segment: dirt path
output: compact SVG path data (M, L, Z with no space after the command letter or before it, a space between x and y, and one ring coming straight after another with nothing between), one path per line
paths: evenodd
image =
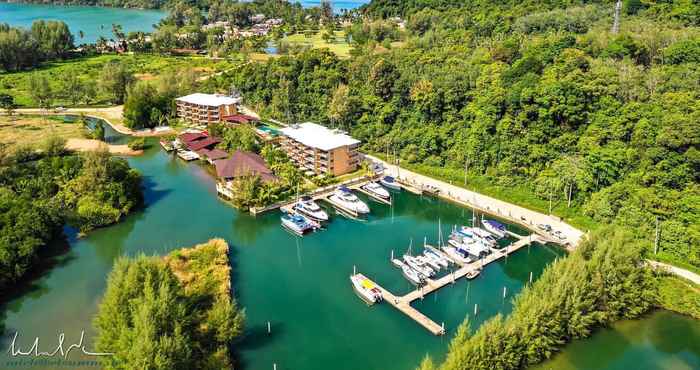
M68 150L79 151L96 151L106 147L111 154L134 156L143 154L143 150L133 150L128 147L128 145L117 145L107 144L99 140L87 139L78 139L72 138L67 140L66 147Z
M649 265L656 269L656 268L663 269L673 274L688 280L695 284L700 285L700 275L682 268L670 265L665 263L654 261L648 260Z

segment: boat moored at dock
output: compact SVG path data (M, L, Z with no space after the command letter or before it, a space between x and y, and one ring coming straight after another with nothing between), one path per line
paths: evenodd
M387 188L394 190L401 190L401 185L397 182L395 178L391 176L385 176L380 179L381 186L382 185Z
M492 220L486 220L482 218L482 223L483 227L497 239L503 239L506 235L506 229L504 225L499 222Z
M465 274L465 277L469 280L471 280L475 278L480 275L481 271L480 269L474 269L476 270L471 270Z
M497 247L498 245L497 240L487 231L483 229L476 227L471 227L471 228L463 226L462 230L467 233L470 233L474 239L490 247Z
M303 196L293 207L293 210L297 212L310 219L320 222L325 222L329 220L328 214L311 198L307 196Z
M374 182L370 182L361 186L362 189L376 197L386 200L391 200L391 196L389 192L383 187L378 183Z
M314 230L314 225L307 219L305 217L298 214L288 213L284 212L281 217L281 222L283 226L287 229L296 234L302 236L308 232Z
M406 264L405 263L402 267L402 272L404 276L408 281L414 285L418 286L422 284L424 281L423 277L415 270L413 268Z
M368 205L362 201L355 195L345 186L341 186L328 198L331 203L337 207L340 207L341 209L345 209L357 214L366 214L370 212Z
M351 282L356 293L359 297L369 305L376 303L382 300L382 295L380 290L373 282L368 279L364 275L357 273L359 274L351 275L350 278Z
M410 267L421 274L427 277L435 276L435 271L421 260L415 257L408 255L404 255L403 258L404 262Z

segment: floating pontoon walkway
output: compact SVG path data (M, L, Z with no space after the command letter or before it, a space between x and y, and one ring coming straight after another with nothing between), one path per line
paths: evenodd
M518 235L520 239L514 243L498 251L497 250L481 260L465 264L455 261L461 268L436 280L430 279L426 279L426 284L402 296L397 296L385 289L375 282L372 283L381 290L384 300L435 335L441 335L445 334L445 330L444 325L439 325L416 309L411 306L412 302L429 294L447 285L455 282L459 279L466 276L470 272L479 270L488 264L496 261L532 243L540 240L538 236L534 234L526 237Z

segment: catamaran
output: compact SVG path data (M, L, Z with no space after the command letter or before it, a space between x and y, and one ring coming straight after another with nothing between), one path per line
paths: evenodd
M476 227L470 227L462 226L460 232L468 234L474 239L481 242L489 247L497 247L498 245L497 241L490 233L483 229Z
M357 273L359 274L351 275L350 277L353 287L358 296L364 301L368 304L373 304L378 302L382 300L382 294L378 287L374 283L368 279L364 275Z
M334 202L347 209L360 214L366 214L370 212L369 207L355 195L345 186L340 186L329 199Z
M302 215L289 213L284 212L281 217L281 222L284 227L294 233L298 235L302 236L306 233L314 229L314 225Z
M422 284L424 280L419 273L408 265L404 264L402 267L402 271L405 278L414 285L420 285Z
M428 249L424 249L423 254L424 256L432 261L439 266L441 267L439 268L445 267L445 268L449 266L449 260L439 255Z
M383 187L378 183L374 182L370 182L362 186L362 189L375 196L381 198L385 200L390 200L391 196L389 192Z
M396 181L394 177L390 176L385 176L380 179L380 183L384 186L390 189L397 190L401 190L401 185Z
M482 224L487 231L492 234L495 238L500 239L504 238L506 235L506 230L505 225L493 220L486 220L482 218Z
M428 266L436 272L441 270L442 269L442 265L437 262L431 257L427 255L423 254L424 255L419 255L415 257L418 261L422 262L425 266Z
M404 255L403 258L406 264L407 264L412 268L418 272L428 277L435 276L435 271L422 261L412 256L408 255Z
M325 222L329 220L328 214L310 197L304 196L292 207L296 212L300 213L310 219L321 222Z

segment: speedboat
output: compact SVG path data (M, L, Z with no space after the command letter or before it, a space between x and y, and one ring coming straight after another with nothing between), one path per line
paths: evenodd
M397 190L401 190L401 185L396 181L394 177L390 176L385 176L380 179L381 186L382 185L390 189Z
M284 227L296 234L301 236L308 232L313 230L314 228L313 224L308 221L305 217L298 214L293 214L284 212L281 217L281 222Z
M370 208L347 188L348 187L340 186L329 199L341 206L343 208L350 210L359 214L366 214L370 212Z
M501 239L506 236L506 229L504 225L496 221L492 220L484 220L482 217L482 224L487 231L492 234L494 238Z
M391 196L387 190L378 183L374 182L370 182L362 186L362 190L363 189L369 193L378 197L386 200L390 200Z
M423 279L417 271L412 268L408 265L404 264L402 267L402 271L405 278L414 285L420 285L423 283Z
M364 301L368 304L373 304L378 302L382 300L382 296L381 292L377 286L363 275L358 273L359 274L351 275L350 277L353 287L358 296Z
M297 212L309 218L320 222L324 222L329 220L328 214L311 198L307 196L303 196L294 206L293 209Z

